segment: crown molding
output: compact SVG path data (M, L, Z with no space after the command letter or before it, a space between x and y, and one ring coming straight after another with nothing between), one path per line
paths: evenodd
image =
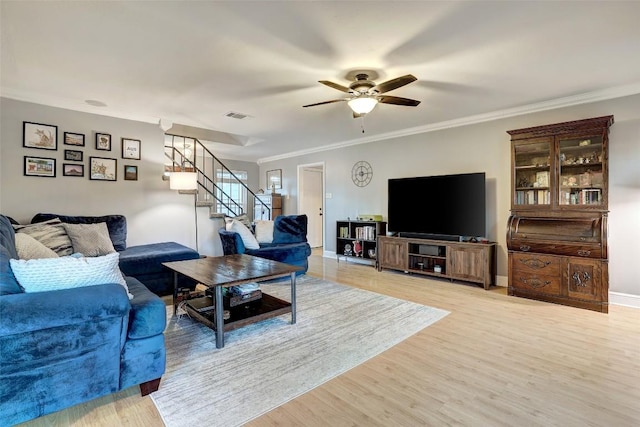
M389 139L436 131L475 124L555 109L590 103L629 96L640 93L640 82L632 84L565 97L487 113L421 126L403 129L398 131L390 132L344 141L310 149L297 151L275 156L258 159L258 164L332 150Z

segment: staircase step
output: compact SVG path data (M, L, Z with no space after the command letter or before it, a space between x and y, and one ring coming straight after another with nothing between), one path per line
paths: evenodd
M218 218L223 219L227 216L226 215L222 213L211 212L210 214L210 218L215 219L213 218Z
M210 207L214 205L214 201L210 200L203 201L199 200L196 202L196 206L201 207Z

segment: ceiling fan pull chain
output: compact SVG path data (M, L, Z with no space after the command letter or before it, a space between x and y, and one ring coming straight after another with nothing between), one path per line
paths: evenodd
M364 120L366 115L361 115L361 127L362 133L365 133L364 122Z

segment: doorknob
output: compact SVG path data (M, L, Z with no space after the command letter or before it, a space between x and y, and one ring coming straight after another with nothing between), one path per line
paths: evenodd
M319 216L322 216L323 215L322 210L322 208L319 208Z

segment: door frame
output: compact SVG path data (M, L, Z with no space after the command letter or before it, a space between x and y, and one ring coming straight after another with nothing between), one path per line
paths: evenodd
M320 197L322 201L322 218L321 223L322 227L321 236L321 245L324 251L325 241L325 237L326 223L325 225L326 211L325 207L326 201L324 196L325 194L326 179L325 168L325 162L317 162L297 165L297 192L298 196L297 201L297 211L302 213L303 209L302 203L303 199L301 191L303 186L304 174L304 170L307 168L311 168L318 169L321 173L321 192Z

